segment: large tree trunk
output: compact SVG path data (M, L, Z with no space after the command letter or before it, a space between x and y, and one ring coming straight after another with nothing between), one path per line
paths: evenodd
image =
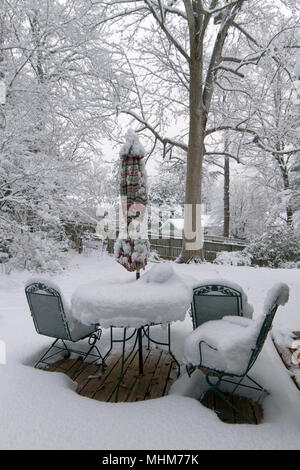
M224 215L223 236L225 237L229 237L230 231L230 164L229 157L225 155L224 160Z
M281 174L283 183L284 191L289 192L291 188L290 185L289 175L288 171L287 166L282 157L277 154L273 154L279 166L279 167ZM291 229L293 226L293 210L290 203L288 203L286 209L286 220L287 224ZM281 148L278 144L276 149L280 150Z
M201 221L202 185L202 171L203 159L205 152L204 142L206 122L206 116L202 100L202 59L196 59L191 60L190 67L190 112L189 139L187 161L186 187L185 200L185 222L184 245L183 259L185 263L193 259L198 259L203 260L203 245ZM189 221L187 219L190 214Z
M281 165L281 170L283 181L284 186L284 190L288 192L290 191L290 183L288 171L286 165L282 166ZM287 203L286 212L286 219L287 225L291 228L293 228L293 210L291 206L290 202Z
M190 109L189 138L187 164L186 194L185 205L184 244L182 260L187 262L194 258L203 260L203 239L201 221L197 223L196 213L201 213L202 191L202 168L205 151L204 141L205 137L207 118L210 108L217 71L216 66L220 63L224 44L228 31L234 20L235 16L245 0L239 0L232 10L229 9L220 26L214 45L204 81L203 76L203 58L204 36L210 17L202 13L202 2L184 0L189 26L190 46L189 69L190 67L189 100ZM191 243L191 226L187 231L187 210L193 213L193 227L195 243ZM210 7L215 8L218 2L212 0Z

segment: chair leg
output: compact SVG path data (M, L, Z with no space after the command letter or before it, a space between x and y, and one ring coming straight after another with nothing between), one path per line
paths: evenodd
M250 381L256 385L256 387L250 387L259 391L260 392L259 397L257 401L257 403L259 403L264 393L266 396L270 395L270 392L262 386L252 378L248 375L245 376L250 380Z
M245 376L241 377L241 379L237 382L235 382L231 380L224 379L221 381L228 383L235 385L235 386L231 393L233 394L238 388L238 387L242 387L257 391L259 394L258 398L255 402L259 403L264 393L266 396L270 395L270 394L267 389L266 389L247 374ZM251 382L255 385L254 386L243 383L242 383L245 378L246 378Z
M229 400L219 388L220 385L223 380L223 377L219 375L217 376L214 374L207 373L205 377L208 384L211 390L221 398L228 406L234 410L237 416L244 422L248 422L249 424L253 424L253 421L246 416ZM226 412L215 410L216 414L221 415L225 417L232 418L232 415L227 414ZM210 379L210 375L218 380L214 384ZM204 400L208 392L207 392L201 397L200 402L202 403ZM230 398L233 396L233 392L229 393ZM235 391L237 387L233 390ZM236 385L239 386L240 384Z
M88 350L84 355L83 353L82 361L82 365L74 371L71 378L74 379L76 375L78 375L83 370L87 367L87 365L93 364L99 360L101 360L101 371L103 372L96 377L100 377L104 372L107 366L103 357L99 349L96 344L100 339L102 334L102 330L99 328L97 331L92 333L89 337L88 342L90 346ZM84 364L85 360L90 356L95 356L95 359L88 363L89 364ZM92 353L93 350L95 350L96 354Z
M68 347L63 339L56 339L48 349L41 357L34 366L36 368L41 364L45 364L47 367L54 364L48 361L56 355L60 353L65 352L66 357L69 357L71 353L75 353L82 357L82 364L86 360L88 356L93 356L96 358L90 362L92 364L101 359L102 370L102 374L104 372L106 365L105 361L98 348L96 342L100 340L102 332L103 330L99 329L90 335L88 340L90 347L87 352L78 351ZM79 367L74 371L72 375L72 379L83 369L87 366L85 365ZM65 371L64 367L54 366L58 369ZM58 341L61 341L62 347L57 345ZM57 350L52 354L49 353L54 349ZM93 352L95 350L96 354Z
M49 359L62 352L62 351L66 351L69 356L70 352L67 346L63 340L61 340L63 347L59 346L57 346L59 339L55 339L55 340L52 344L48 349L35 364L34 367L37 368L40 364L51 365L51 363L47 362ZM50 351L54 348L58 350L49 356Z

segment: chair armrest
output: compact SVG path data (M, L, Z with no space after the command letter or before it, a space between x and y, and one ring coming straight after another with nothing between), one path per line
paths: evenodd
M95 330L91 332L88 338L88 343L91 345L95 345L98 340L99 342L102 334L102 330L99 325L100 324L95 324Z
M212 346L208 343L205 341L203 340L199 342L199 349L200 357L200 361L199 368L202 364L202 352L201 347L202 349L202 344L204 344L209 347L209 348L214 350L217 351L219 350L217 348Z
M217 348L213 347L206 342L206 341L203 340L199 342L199 343L200 363L196 365L190 362L186 364L186 370L189 377L191 377L192 374L196 369L201 367L202 365L202 353L201 348L203 343L204 344L208 346L210 348L217 351Z
M192 365L194 364L189 363L185 365L186 369L186 370L189 377L191 377L191 376L196 369L196 366Z

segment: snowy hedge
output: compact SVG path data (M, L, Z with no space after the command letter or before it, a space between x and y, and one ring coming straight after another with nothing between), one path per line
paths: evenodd
M299 237L297 237L291 229L281 228L271 228L261 236L253 239L244 251L244 252L252 257L252 263L261 266L267 266L275 268L287 267L288 263L297 262L300 258L300 246Z
M220 251L222 252L218 253L214 261L215 264L227 265L238 266L250 266L251 264L251 256L247 253L243 251L230 252L224 251Z
M266 266L276 268L300 268L300 244L299 237L291 229L283 228L270 228L262 235L253 239L243 251L229 252L223 251L218 253L213 263L221 265L246 266L256 265L259 266Z
M63 250L66 248L65 242L59 242L52 238L51 239L47 233L39 232L29 232L25 233L16 233L13 241L10 246L10 253L11 257L5 270L9 272L16 269L25 269L29 271L40 272L56 272L61 270L64 263L65 254Z

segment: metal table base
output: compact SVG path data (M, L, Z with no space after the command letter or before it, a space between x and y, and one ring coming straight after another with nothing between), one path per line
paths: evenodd
M171 350L171 342L170 323L168 323L167 326L168 333L167 338L167 342L163 342L155 340L150 336L150 327L154 326L158 326L161 324L156 324L144 325L138 328L134 328L134 331L127 336L128 330L132 330L132 328L123 328L123 339L114 339L113 334L113 329L118 327L110 326L110 347L106 354L104 355L103 359L104 361L111 352L113 348L113 343L122 343L122 349L121 370L115 393L115 402L119 401L118 400L118 396L120 387L124 377L125 364L134 352L137 346L138 349L139 367L139 374L143 374L143 337L147 337L148 349L150 349L150 343L168 347L168 351L171 356L176 363L178 368L177 376L181 375L180 374L180 365L176 358ZM126 356L126 342L134 338L134 342L133 346L128 354Z

